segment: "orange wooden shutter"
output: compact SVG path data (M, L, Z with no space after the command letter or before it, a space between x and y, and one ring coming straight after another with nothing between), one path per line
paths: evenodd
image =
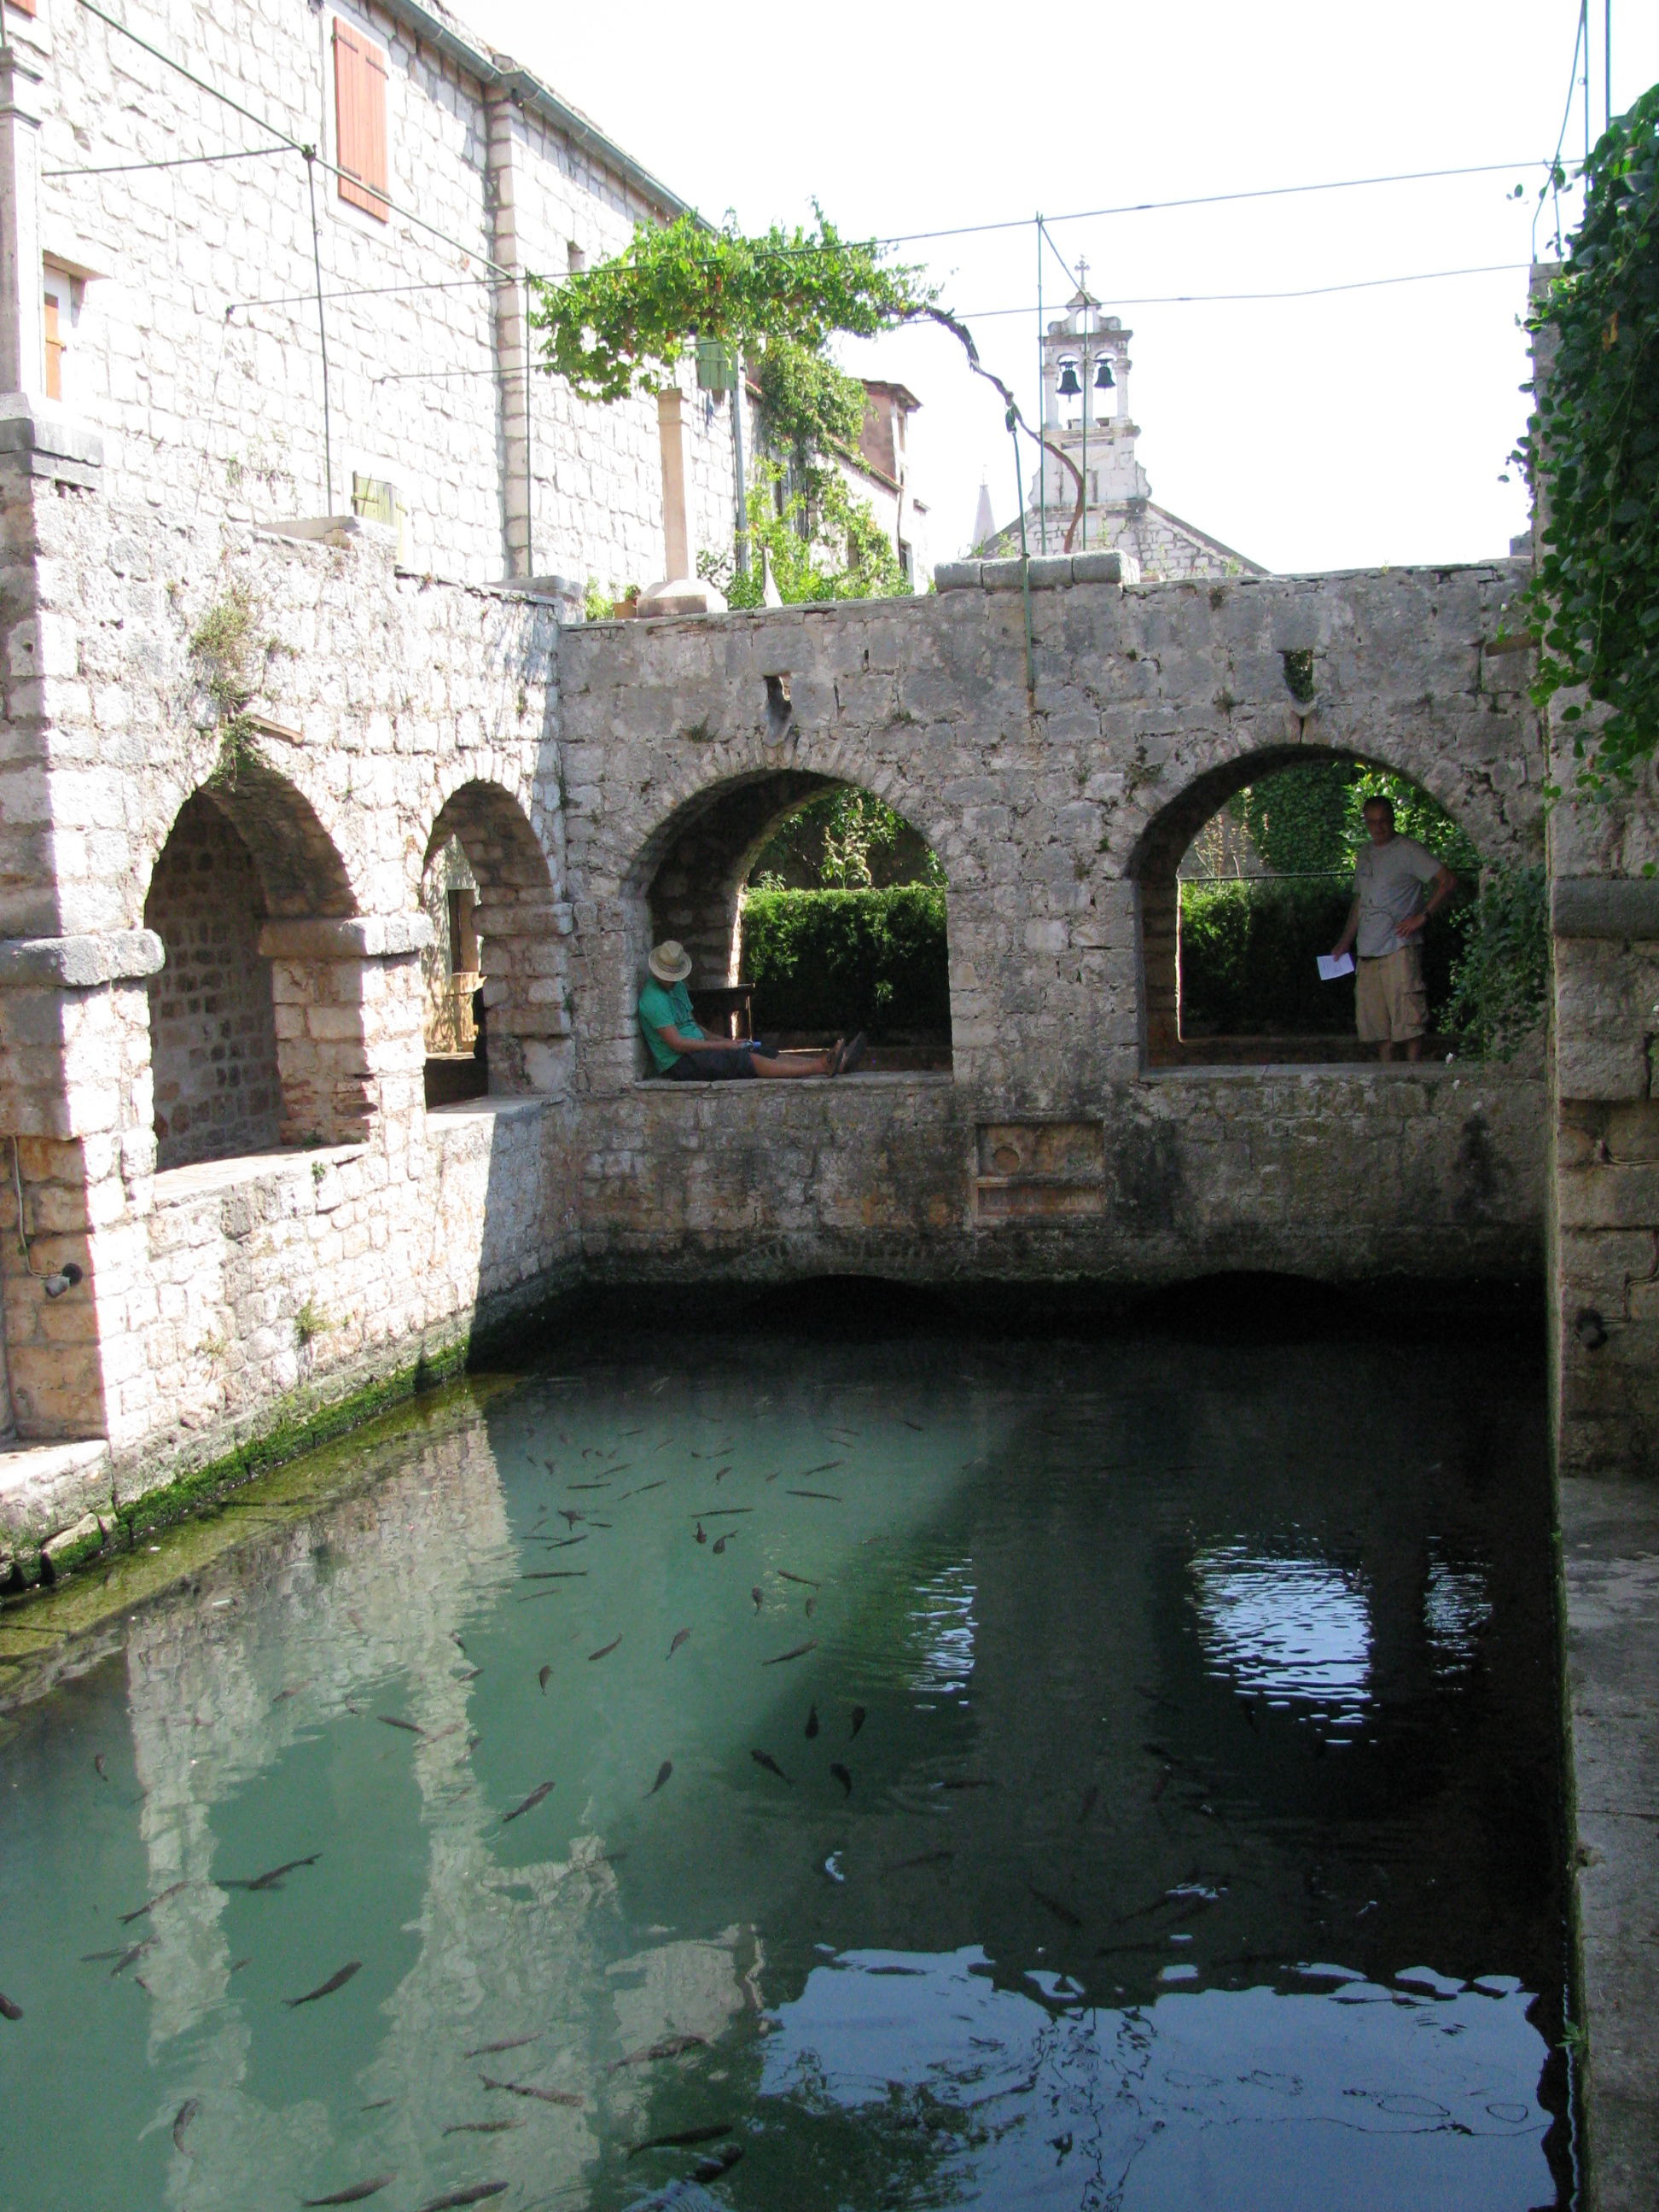
M339 169L338 190L341 198L383 221L387 219L386 66L385 52L343 21L336 17L333 39L337 109L337 160Z
M37 10L34 0L9 0L9 3L13 6L17 13L32 18L36 15Z
M48 293L43 300L45 394L48 399L61 400L63 397L62 361L64 347L60 330L59 303L57 298Z

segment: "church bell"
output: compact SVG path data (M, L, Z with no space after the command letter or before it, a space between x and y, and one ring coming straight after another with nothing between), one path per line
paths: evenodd
M1058 387L1058 392L1060 396L1068 398L1079 396L1081 389L1078 376L1076 364L1068 359L1062 365Z

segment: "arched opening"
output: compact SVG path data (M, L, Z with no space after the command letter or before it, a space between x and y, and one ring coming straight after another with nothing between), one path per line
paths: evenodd
M295 790L256 759L239 762L234 777L199 788L182 805L153 868L143 918L163 941L164 965L149 981L151 1064L158 1170L164 1170L301 1144L349 1141L364 1134L373 1109L356 988L327 955L338 924L355 912L355 900L340 857L314 811Z
M569 916L557 902L546 857L518 800L501 787L474 780L452 793L433 824L423 861L422 902L434 927L434 944L424 961L427 1103L431 1107L478 1095L554 1091L565 1087L570 1031L562 943Z
M702 1026L711 1034L760 1035L782 1050L819 1048L836 1036L863 1029L872 1041L868 1065L878 1071L951 1067L950 986L945 872L923 834L873 793L813 771L783 770L736 781L701 795L669 823L642 865L632 951L639 966L650 943L675 938L692 957L691 998Z
M1354 977L1322 977L1318 962L1340 939L1354 894L1354 858L1365 840L1362 806L1373 795L1392 800L1399 833L1416 841L1471 887L1481 861L1467 833L1428 791L1401 774L1358 757L1296 746L1247 756L1201 775L1149 825L1131 865L1139 889L1146 1050L1153 1065L1345 1060L1372 1056L1355 1036ZM1433 1026L1449 1006L1461 938L1455 917L1442 914L1422 938L1431 1027L1428 1049L1451 1042Z

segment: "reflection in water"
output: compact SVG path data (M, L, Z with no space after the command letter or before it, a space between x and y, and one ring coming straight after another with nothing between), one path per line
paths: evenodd
M1370 1495L1350 1480L1349 1407L1378 1402L1373 1355L986 1345L684 1346L643 1341L626 1363L565 1349L559 1374L362 1453L364 1480L295 1523L270 1526L127 1620L121 1655L26 1710L0 1753L0 1984L25 2013L0 2036L0 2098L44 2147L14 2200L37 2212L272 2212L392 2176L368 2202L396 2212L501 2181L502 2212L669 2201L824 2212L969 2202L1049 2207L1529 2208L1555 2201L1562 2082L1548 2061L1564 1955L1552 1852L1555 1777L1538 1411L1502 1376L1483 1405L1449 1358L1376 1444L1390 1480Z
M1369 1702L1372 1638L1369 1607L1358 1577L1313 1559L1254 1557L1246 1544L1239 1543L1206 1551L1194 1559L1192 1571L1204 1647L1218 1672L1224 1671L1241 1692L1283 1707L1296 1700L1320 1705L1335 1725L1358 1725Z

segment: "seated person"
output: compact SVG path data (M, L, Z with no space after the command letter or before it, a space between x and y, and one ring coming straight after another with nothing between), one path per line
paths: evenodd
M707 1038L695 1019L686 982L694 963L679 942L668 939L653 949L647 958L650 977L639 992L638 1017L655 1076L685 1081L831 1076L852 1073L862 1061L866 1044L861 1032L845 1043L839 1039L829 1052L783 1056L770 1053L760 1040L726 1041Z

